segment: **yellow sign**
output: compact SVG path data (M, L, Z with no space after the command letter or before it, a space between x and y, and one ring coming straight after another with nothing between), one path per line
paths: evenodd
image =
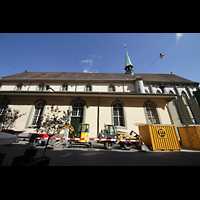
M166 135L166 133L164 129L160 128L159 130L158 128L158 137L161 138L167 138Z

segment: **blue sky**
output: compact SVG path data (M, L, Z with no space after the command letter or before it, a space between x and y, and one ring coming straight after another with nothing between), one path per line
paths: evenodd
M124 73L125 61L125 50L123 44L126 44L128 53L134 68L133 69L135 73L170 73L170 69L176 75L195 81L200 82L199 73L200 75L200 34L196 33L0 33L0 77L23 72L24 72L27 67L29 72L71 72L114 73ZM164 54L163 60L158 57L160 53Z

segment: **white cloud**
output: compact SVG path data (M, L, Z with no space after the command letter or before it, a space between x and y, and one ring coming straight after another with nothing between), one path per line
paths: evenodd
M88 57L93 57L93 59L91 59L81 60L81 63L84 63L90 66L90 67L86 67L83 72L86 73L98 73L98 69L94 69L90 68L93 66L94 62L93 60L97 59L101 59L101 55L97 54L99 55L91 54L89 54Z
M88 71L91 69L89 68L85 68L83 72L86 73L92 73L92 71Z
M89 59L84 60L80 61L83 63L89 64L91 67L93 64L93 60Z
M178 41L181 37L183 37L184 34L180 33L176 33L176 39L177 43Z
M88 67L86 67L83 72L86 73L98 73L98 69L92 69Z

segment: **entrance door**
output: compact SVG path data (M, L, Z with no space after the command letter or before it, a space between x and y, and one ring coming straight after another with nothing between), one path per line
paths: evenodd
M82 124L82 117L72 117L71 120L71 124L77 134L78 128L78 126L81 122ZM70 133L70 135L71 135L71 134Z
M72 107L73 111L72 109L71 124L72 126L76 132L76 134L78 130L78 126L81 122L82 124L83 110L84 105L80 102L75 103ZM71 138L72 136L69 132L69 137Z

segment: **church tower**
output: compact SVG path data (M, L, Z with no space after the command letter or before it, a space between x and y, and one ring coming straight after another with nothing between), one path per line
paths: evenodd
M134 75L133 68L133 66L130 60L129 56L127 52L126 45L125 47L126 54L125 57L125 70L126 70L125 74L127 74Z

